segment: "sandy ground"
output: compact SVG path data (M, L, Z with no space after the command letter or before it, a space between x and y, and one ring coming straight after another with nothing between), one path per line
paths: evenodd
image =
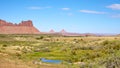
M12 60L10 55L9 57L9 55L4 53L0 53L0 68L66 68L63 66L59 65L45 64L41 64L37 65L39 64L27 63L20 61L22 60L13 59L12 57Z

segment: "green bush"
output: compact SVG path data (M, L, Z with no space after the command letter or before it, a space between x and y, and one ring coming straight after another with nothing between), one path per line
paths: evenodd
M1 46L6 47L9 45L4 44Z
M38 40L39 40L44 38L44 36L40 36L40 37L35 38Z

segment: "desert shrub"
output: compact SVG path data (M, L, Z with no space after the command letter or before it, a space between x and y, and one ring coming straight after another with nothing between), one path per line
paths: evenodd
M9 45L4 44L1 46L6 47Z
M41 52L50 52L50 49L48 48L43 48L42 47Z
M95 49L95 47L90 45L89 46L79 45L70 45L69 48L70 46L71 50L91 50Z
M7 36L0 34L0 38L5 38Z
M24 47L22 50L23 53L27 53L28 52L26 48Z
M91 62L95 60L97 58L101 57L101 53L97 53L93 52L89 53L91 52L84 52L84 54L80 57L80 61L83 62L91 61Z
M51 38L44 38L44 41L51 41Z
M93 68L93 65L89 63L90 64L81 64L80 63L79 68Z
M1 50L5 50L5 47L1 47Z
M72 49L77 50L93 50L95 48L92 46L76 46Z
M71 55L71 57L70 55L68 59L67 57L67 61L74 63L72 62L78 62L79 60L79 58L77 56L73 55Z
M104 48L109 49L119 50L120 48L120 41L113 41L111 42L110 43L110 44L104 46Z
M46 47L42 47L40 48L36 48L35 47L34 52L50 52L50 48Z
M104 67L109 68L120 68L120 56L118 55L112 54L114 55L110 55L110 56L105 58L105 59L100 61L99 63L100 65L104 65Z
M64 48L61 48L61 51L67 52L67 48L66 47L62 47Z
M74 43L79 43L79 40L77 39L73 39Z
M83 50L93 50L95 48L92 46L81 46L80 49Z
M66 58L66 61L68 61L72 63L73 62L75 62L79 61L79 56L78 58L77 54L75 50L70 50L69 53L65 54L67 55L65 56L69 58Z
M34 49L34 52L40 52L40 50L41 49L38 48Z
M39 40L44 38L44 36L40 36L40 37L35 38L38 40Z
M21 49L19 47L15 50L20 51Z
M102 42L102 45L106 45L110 43L108 40L106 40Z
M107 54L107 53L110 54L115 52L113 51L120 50L120 41L116 40L118 41L103 41L99 46L98 44L99 48L96 47L97 50L101 50L103 52Z
M20 53L16 53L17 58L18 57L21 57L21 54Z

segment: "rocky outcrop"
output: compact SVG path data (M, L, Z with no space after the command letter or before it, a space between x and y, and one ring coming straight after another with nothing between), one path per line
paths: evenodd
M48 32L50 33L54 33L56 32L52 29Z
M62 33L68 33L63 29L59 32Z
M26 21L22 21L22 22L18 24L14 24L10 22L7 22L3 20L0 20L0 34L39 34L40 33L39 30L34 27L31 20Z

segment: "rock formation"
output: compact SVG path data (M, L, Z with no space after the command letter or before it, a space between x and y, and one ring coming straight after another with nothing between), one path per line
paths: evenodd
M50 33L54 33L56 32L52 29L48 32Z
M39 30L36 29L33 25L31 20L26 21L22 21L22 22L18 24L14 24L10 22L6 22L6 21L0 19L0 34L39 34L40 33Z
M59 32L62 33L68 33L63 29Z

